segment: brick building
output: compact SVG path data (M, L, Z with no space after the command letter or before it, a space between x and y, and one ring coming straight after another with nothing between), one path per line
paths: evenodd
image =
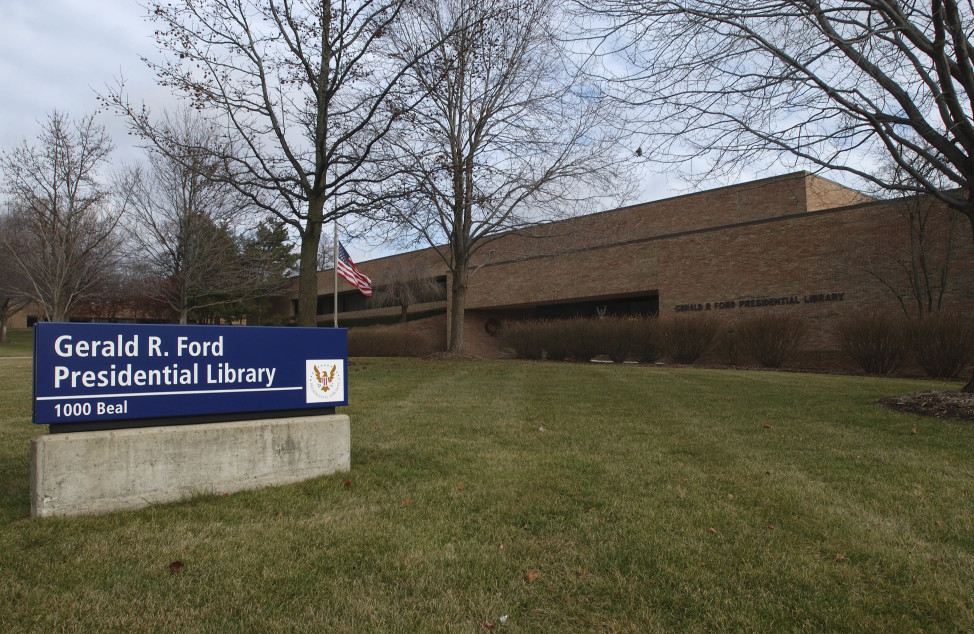
M527 235L504 235L479 254L469 286L465 320L466 352L491 357L501 352L492 332L499 320L603 314L707 313L729 320L752 311L786 311L806 317L811 325L809 343L819 349L835 349L830 325L841 316L857 312L898 312L915 310L909 274L919 242L915 234L911 237L909 211L920 209L929 214L922 247L927 258L928 276L936 290L943 262L951 262L943 299L945 307L964 311L974 309L974 258L969 225L931 199L915 197L890 201L876 200L811 174L800 172L588 215L536 227ZM396 267L422 268L438 281L441 291L409 311L430 316L395 327L423 333L434 350L446 347L449 279L443 263L433 248L357 263L378 288ZM340 325L355 325L398 313L399 307L374 308L351 285L339 280ZM319 321L331 323L333 275L330 270L319 273Z

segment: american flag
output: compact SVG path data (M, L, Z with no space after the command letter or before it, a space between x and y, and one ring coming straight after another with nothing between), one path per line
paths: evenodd
M359 289L362 294L366 296L371 296L373 292L370 279L356 267L346 250L339 241L338 248L338 260L336 264L336 268L339 275L340 275L351 284Z

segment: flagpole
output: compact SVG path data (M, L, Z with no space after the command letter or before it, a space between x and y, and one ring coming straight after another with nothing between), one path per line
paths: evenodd
M333 298L333 308L334 312L333 319L333 324L336 329L338 326L338 273L337 269L338 255L338 225L337 214L334 223L333 254L334 289Z

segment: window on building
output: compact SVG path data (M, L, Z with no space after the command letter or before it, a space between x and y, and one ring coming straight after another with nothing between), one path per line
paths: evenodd
M657 294L643 296L613 299L595 300L540 306L536 310L536 317L547 319L564 319L576 317L617 316L648 316L657 315L659 311L659 298Z

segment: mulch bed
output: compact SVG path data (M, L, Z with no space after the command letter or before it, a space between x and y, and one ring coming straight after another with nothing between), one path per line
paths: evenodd
M943 419L948 418L959 419L967 421L974 421L974 393L947 391L938 392L930 391L885 398L880 401L881 404L893 410Z

